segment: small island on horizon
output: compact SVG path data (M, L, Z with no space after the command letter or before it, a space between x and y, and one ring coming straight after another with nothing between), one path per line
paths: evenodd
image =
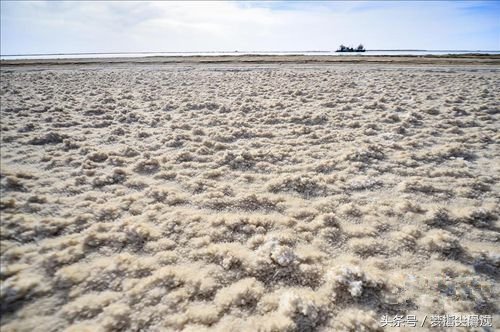
M342 45L340 45L339 49L336 50L336 52L364 52L366 51L363 45L361 43L357 48L349 47Z

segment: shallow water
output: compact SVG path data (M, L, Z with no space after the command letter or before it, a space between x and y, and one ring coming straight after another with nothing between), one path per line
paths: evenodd
M500 51L457 50L375 50L371 51L370 50L361 53L353 52L338 53L334 51L294 51L272 52L247 51L235 52L146 52L128 53L124 52L112 53L84 53L50 54L29 54L7 55L0 55L0 59L6 60L23 59L57 59L80 58L97 58L120 57L140 57L163 56L238 56L251 54L252 55L319 55L348 56L357 55L363 56L384 55L406 55L419 56L427 55L466 54L470 53L479 54L490 54L499 55Z

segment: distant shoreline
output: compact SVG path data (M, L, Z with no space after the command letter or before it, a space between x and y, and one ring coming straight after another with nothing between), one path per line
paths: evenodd
M156 51L120 52L89 52L51 53L34 53L30 54L26 53L12 54L0 54L0 57L17 57L56 56L74 56L97 55L119 55L142 54L192 54L196 55L211 54L219 55L218 54L236 55L243 54L243 55L250 54L256 55L287 54L325 53L331 53L333 54L337 51L327 50L305 50L301 51L298 50L294 51L184 51L180 52L168 51ZM437 52L462 53L466 54L471 53L491 54L500 53L500 50L439 50L417 49L367 49L366 52Z
M359 54L331 55L256 55L242 54L237 56L233 55L201 56L197 55L187 56L152 56L142 57L78 58L56 59L1 59L0 63L2 67L22 66L33 65L51 66L58 65L85 65L134 64L153 65L186 64L297 64L393 64L428 64L459 65L463 64L494 65L500 66L500 54L495 55L479 54L425 55L418 56L398 55L363 55Z

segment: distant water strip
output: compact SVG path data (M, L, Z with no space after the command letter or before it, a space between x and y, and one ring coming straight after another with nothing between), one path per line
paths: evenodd
M272 52L250 51L216 52L129 52L107 53L63 53L41 54L22 54L0 55L0 59L5 60L36 59L62 59L85 58L124 58L131 57L135 58L140 57L169 56L231 56L254 55L306 55L310 56L325 55L336 56L357 55L361 56L384 55L401 55L415 56L432 55L439 55L482 54L500 55L500 51L470 50L368 50L365 52L347 52L341 53L333 51L280 51Z

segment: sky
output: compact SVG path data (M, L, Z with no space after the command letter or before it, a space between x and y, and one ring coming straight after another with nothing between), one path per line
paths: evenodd
M1 26L0 55L16 54L145 52L258 51L288 51L335 50L341 44L356 46L361 43L368 49L482 50L500 50L500 1L306 1L185 1L181 2L167 1L11 1L1 0Z

